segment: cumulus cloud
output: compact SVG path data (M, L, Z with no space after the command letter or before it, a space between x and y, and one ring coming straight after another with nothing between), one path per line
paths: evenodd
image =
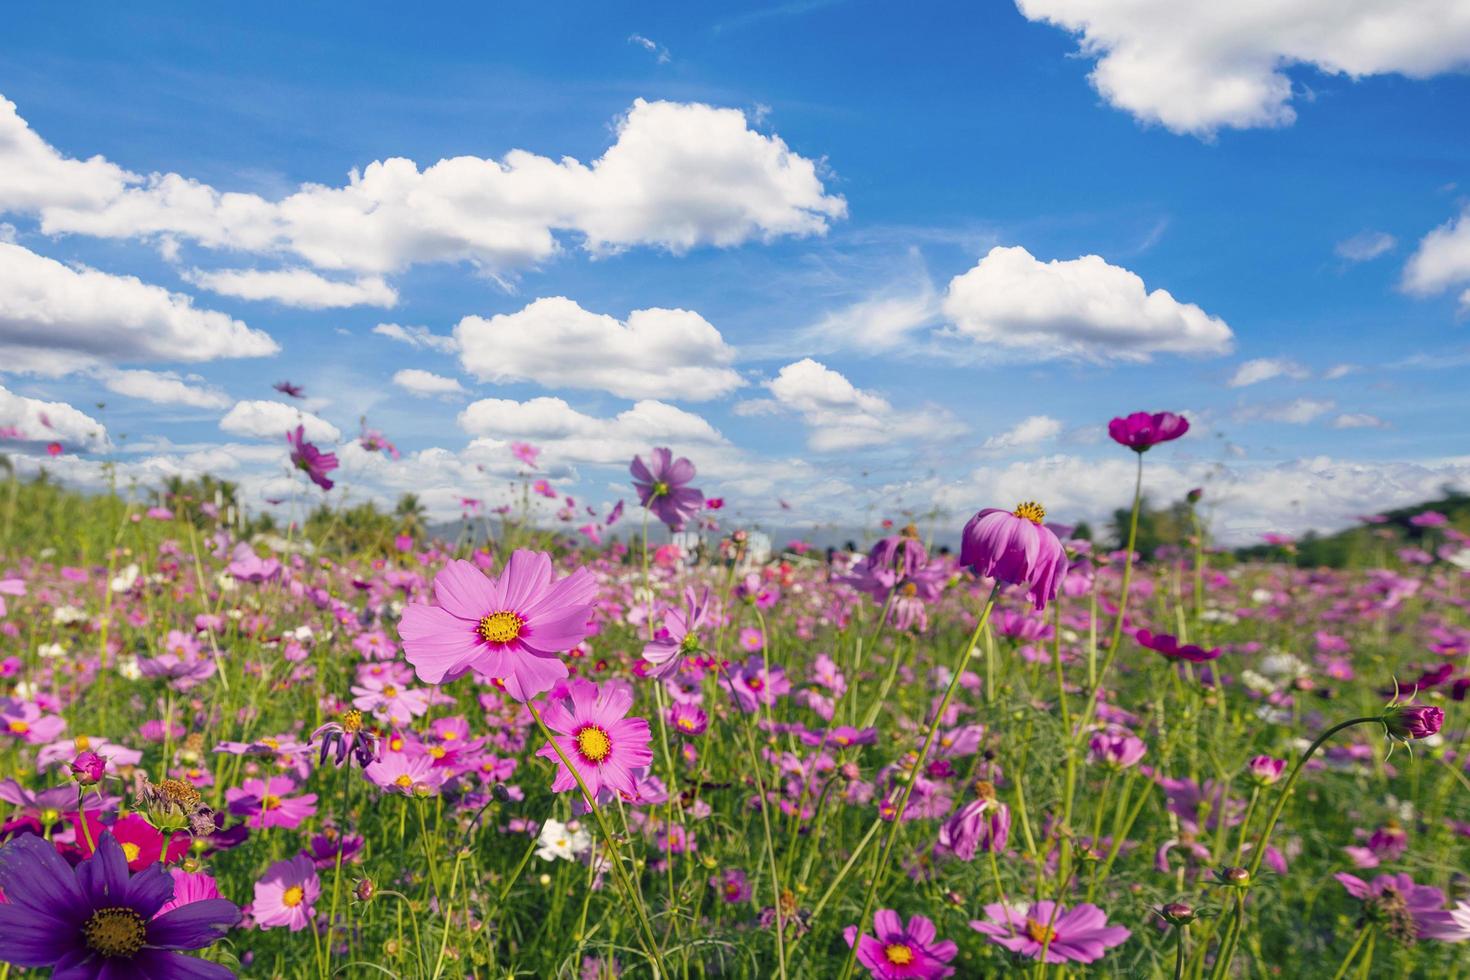
M986 439L982 448L996 451L1016 449L1035 445L1053 440L1061 433L1063 426L1061 421L1044 415L1028 417L1006 432Z
M232 404L232 399L223 391L215 387L188 383L176 373L136 369L109 369L98 372L98 377L109 391L130 397L159 404L178 404L201 408L224 408Z
M177 173L133 174L99 157L83 162L66 158L37 137L9 102L0 100L0 209L37 215L44 233L195 242L207 248L259 254L294 255L319 269L381 275L426 262L467 262L494 276L546 261L562 248L559 236L570 235L592 253L607 253L633 246L650 246L678 253L701 245L730 246L754 239L821 234L847 211L843 197L827 194L818 162L793 152L780 137L754 131L742 111L698 104L639 100L618 120L613 144L591 164L514 149L498 160L465 155L444 159L421 169L415 161L395 156L352 171L345 186L306 184L281 200L221 190Z
M114 275L84 267L71 267L15 244L0 243L0 364L11 370L61 373L101 362L164 360L195 362L224 358L266 356L280 350L271 336L223 313L196 308L191 298L144 282L135 277Z
M1227 323L1192 304L1179 302L1166 289L1147 290L1142 278L1093 254L1072 260L1038 261L1025 248L997 246L973 268L951 280L942 308L960 333L979 342L1044 358L1075 357L1093 360L1147 361L1155 353L1208 355L1229 353L1234 336Z
M102 450L110 445L105 427L95 419L64 402L45 401L16 394L0 385L0 430L12 430L11 440L23 442L40 443L59 442L68 449Z
M1453 286L1470 281L1470 208L1466 208L1458 217L1428 233L1421 241L1405 267L1401 284L1406 291L1415 295L1426 296L1441 292ZM1461 306L1470 310L1470 289L1460 296Z
M1372 260L1392 250L1397 244L1396 238L1388 233L1373 231L1365 231L1337 243L1334 250L1339 257L1350 262L1363 262Z
M921 412L898 411L883 397L856 387L842 374L813 359L806 358L782 367L776 378L765 383L779 407L799 413L808 429L808 445L815 451L828 452L884 445L903 440L933 441L956 435L962 428L948 412L933 407Z
M1231 387L1244 387L1280 377L1285 377L1298 380L1308 378L1311 374L1304 366L1292 360L1275 358L1260 358L1246 361L1240 364L1227 383Z
M723 396L745 383L730 366L736 356L715 327L695 312L677 309L634 310L624 323L609 315L591 313L563 296L536 300L517 313L464 317L453 330L464 368L482 381L530 380L549 387L596 389L629 398L669 398L705 400Z
M454 353L458 351L458 345L454 338L435 334L422 326L404 326L394 323L380 323L372 328L372 333L390 338L418 349L428 349L443 353Z
M464 394L465 390L457 379L440 375L422 369L403 369L394 374L392 380L394 385L416 395L434 397Z
M1333 401L1304 398L1299 398L1286 402L1243 406L1235 411L1234 416L1238 421L1250 421L1271 422L1287 424L1308 424L1332 411L1336 406Z
M482 399L467 406L458 416L459 426L469 434L484 438L483 448L502 446L510 440L529 440L542 448L548 460L605 464L625 464L636 454L646 454L654 445L669 445L679 453L691 448L729 447L727 440L703 417L655 400L642 400L611 418L595 417L576 410L561 398L541 397L522 402L504 399Z
M261 270L247 269L206 271L195 269L186 272L183 277L190 283L208 291L249 300L273 300L287 306L308 309L325 309L361 306L391 307L397 305L398 293L379 276L368 276L349 281L332 280L305 269Z
M1292 0L1230 5L1208 0L1137 0L1125 4L1104 0L1017 0L1018 9L1030 20L1049 23L1079 36L1079 53L1096 61L1089 80L1106 101L1145 122L1161 124L1174 132L1207 135L1219 129L1284 126L1295 121L1293 85L1285 70L1294 65L1309 65L1327 74L1357 78L1392 73L1421 78L1470 67L1470 8L1460 0Z
M310 440L331 443L340 442L341 432L334 425L309 412L288 404L265 400L249 400L237 402L218 424L227 433L264 439L282 440L288 431L293 431L298 426L304 427L306 437Z

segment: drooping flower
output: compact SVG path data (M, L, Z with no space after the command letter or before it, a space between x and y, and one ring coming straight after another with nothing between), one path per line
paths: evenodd
M651 452L651 465L645 464L641 456L635 456L629 467L641 504L672 530L682 530L688 521L699 515L704 499L702 492L686 485L697 475L694 464L686 458L673 459L671 450L661 446Z
M542 713L545 724L554 734L555 741L580 775L589 792L595 796L605 787L629 796L637 795L637 781L633 770L651 765L653 758L649 725L645 719L625 717L633 702L633 694L625 685L611 683L600 685L578 677L568 685L568 698L550 701ZM576 780L551 745L545 745L536 754L556 761L558 768L552 787L552 792L563 792L577 787Z
M1140 645L1159 653L1172 662L1181 660L1197 663L1209 662L1218 658L1221 653L1220 647L1205 649L1197 645L1180 643L1177 637L1169 634L1155 634L1148 630L1140 628L1134 634L1134 638Z
M1068 565L1065 551L1056 535L1044 525L1045 510L1035 502L1025 502L1010 512L991 507L980 511L964 526L959 563L970 567L977 575L1013 585L1030 585L1028 595L1039 612L1057 595Z
M210 947L241 919L238 907L225 899L207 898L159 914L174 894L174 882L161 865L154 864L131 876L121 846L110 833L103 833L95 853L73 869L48 841L27 833L0 847L0 890L7 900L0 904L0 960L25 968L53 968L54 976L90 980L143 976L160 980L227 980L235 975L226 967L185 956L181 951Z
M977 853L999 853L1005 851L1008 840L1011 818L1008 806L992 798L982 798L969 802L940 827L936 850L940 854L951 854L963 861L972 860Z
M864 933L859 939L856 926L848 926L842 935L850 947L857 941L857 958L876 980L937 980L955 975L955 968L946 965L957 956L958 948L952 940L936 941L937 933L933 921L923 915L915 914L906 925L896 911L882 908L873 914L873 935Z
M254 886L253 918L262 929L284 926L295 932L307 926L315 914L315 901L319 898L321 890L320 879L310 856L302 851L292 858L274 863Z
M334 453L322 453L313 443L306 441L304 433L304 426L298 425L294 431L287 433L287 440L291 448L290 458L293 466L305 472L312 481L325 491L333 488L334 484L325 474L339 467L339 463Z
M1437 706L1413 704L1395 704L1389 706L1381 718L1390 737L1400 741L1420 740L1437 734L1443 726L1443 710Z
M511 696L523 702L545 691L568 676L568 668L557 655L573 648L589 635L596 589L595 579L584 568L555 580L550 556L546 554L517 549L499 578L489 579L468 561L452 560L436 576L434 586L438 605L409 604L398 627L407 660L413 664L420 679L433 685L457 678L472 669L488 677L501 679Z
M351 709L342 714L340 721L324 724L313 732L309 741L313 744L320 740L319 764L323 764L335 748L335 765L341 767L349 756L357 762L360 767L366 767L379 757L379 741L376 735L365 729L361 710Z
M971 921L972 928L990 937L991 941L1022 956L1038 960L1046 949L1045 962L1053 964L1071 962L1091 963L1102 957L1108 949L1123 944L1131 934L1127 928L1108 925L1104 911L1091 903L1077 905L1069 911L1049 900L1035 903L1028 907L1016 906L1010 907L997 903L985 905L986 920Z
M1145 452L1154 445L1179 438L1189 431L1189 423L1184 417L1170 412L1151 413L1137 412L1124 417L1111 419L1108 429L1110 437L1116 442L1139 453Z

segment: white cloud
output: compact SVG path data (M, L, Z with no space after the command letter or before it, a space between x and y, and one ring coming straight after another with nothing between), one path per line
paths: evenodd
M1323 376L1325 380L1339 380L1361 369L1356 365L1347 363L1341 363L1331 367L1325 372Z
M1196 305L1178 302L1166 289L1147 290L1141 278L1129 270L1109 264L1097 255L1041 263L1022 247L995 247L973 268L952 280L942 307L959 332L983 344L1023 351L1036 358L1077 357L1093 360L1146 361L1154 353L1221 354L1230 352L1234 335L1223 320L1207 314Z
M800 414L808 428L808 444L814 451L829 452L884 445L898 441L932 441L956 435L962 428L949 413L934 406L919 412L899 412L883 397L856 387L843 375L810 358L806 358L781 368L776 378L765 383L780 406Z
M1457 217L1428 233L1421 241L1405 267L1402 280L1402 287L1411 294L1426 296L1441 292L1450 287L1470 280L1470 206ZM1462 306L1470 310L1470 289L1460 297Z
M1006 432L986 439L982 447L989 450L1009 450L1035 445L1053 440L1061 433L1063 426L1061 421L1046 415L1028 417Z
M60 442L64 448L73 450L79 447L90 450L106 449L110 445L105 427L98 421L66 403L45 401L20 395L0 386L0 429L16 429L21 441L39 443Z
M1310 372L1302 365L1289 359L1259 358L1246 361L1240 364L1228 382L1229 387L1243 387L1282 377L1300 380L1310 377Z
M628 42L634 44L655 55L658 64L665 64L671 62L671 54L667 48L640 34L634 33L628 37Z
M1365 231L1337 243L1334 250L1339 257L1349 262L1360 262L1369 261L1391 251L1397 244L1396 237L1384 232Z
M222 358L262 356L277 353L279 347L268 335L222 313L195 308L190 298L128 276L113 275L83 267L73 268L13 244L0 243L0 364L8 369L60 373L100 362L167 360L196 362Z
M567 298L539 298L517 313L463 318L453 331L464 368L482 381L532 380L545 386L596 389L629 398L676 398L699 401L719 397L745 384L731 366L736 352L725 344L718 330L695 312L676 309L635 309L624 323L611 316L591 313Z
M737 402L732 407L733 414L740 417L765 417L779 414L783 411L782 404L772 399L748 399Z
M1288 424L1308 424L1330 412L1336 407L1334 401L1299 398L1288 402L1243 406L1235 411L1234 416L1238 421L1251 421L1272 422Z
M609 464L627 463L635 454L646 454L654 445L669 445L679 454L691 448L730 447L727 441L705 418L659 401L643 400L612 418L600 418L581 413L559 398L541 397L522 402L503 399L482 399L467 406L457 417L460 427L472 435L483 437L482 449L502 447L510 440L528 440L543 448L547 460Z
M417 349L428 349L443 353L456 353L459 348L455 338L434 334L424 326L404 326L394 323L380 323L372 328L372 333L390 338L409 345Z
M1339 429L1378 428L1385 428L1389 427L1387 422L1373 415L1364 413L1343 413L1335 417L1332 422L1333 427Z
M216 387L191 385L174 372L110 369L99 372L99 378L108 390L130 397L161 404L179 404L202 408L224 408L231 405L232 400L226 393Z
M1294 65L1310 65L1325 73L1353 78L1392 73L1420 79L1470 66L1470 7L1461 0L1256 0L1228 5L1210 0L1017 0L1018 9L1031 21L1045 21L1079 36L1080 53L1097 61L1089 79L1105 100L1145 122L1159 123L1175 132L1207 135L1222 127L1242 128L1290 125L1295 120L1293 85L1285 70Z
M261 270L248 269L207 271L195 269L184 273L183 278L195 286L217 293L252 300L273 300L287 306L308 309L326 309L359 306L394 307L398 299L398 293L379 276L362 277L352 281L341 281L329 279L305 269Z
M237 402L219 423L221 429L232 434L257 437L263 439L282 440L288 431L293 431L298 425L304 427L306 437L313 441L332 443L340 441L341 433L334 425L309 412L284 403L264 400L249 400Z
M792 152L781 138L753 131L742 111L697 104L639 100L618 120L616 141L592 164L513 149L499 160L459 155L422 168L407 158L388 158L352 171L343 187L307 184L277 202L249 193L223 191L176 173L133 175L98 157L84 163L64 158L35 135L8 102L0 103L0 209L36 214L44 232L158 240L170 247L185 239L213 249L297 256L319 269L382 275L425 262L468 262L494 276L548 260L561 249L558 234L576 235L593 254L644 244L678 253L700 245L731 246L753 239L821 234L847 211L844 199L826 192L817 162Z
M457 379L440 375L422 369L403 369L393 374L392 383L398 387L420 396L440 396L464 394L465 390Z
M884 290L840 309L829 312L803 332L805 343L831 349L836 346L859 350L888 350L897 346L916 330L932 322L939 312L939 300L927 275L922 275L915 281Z

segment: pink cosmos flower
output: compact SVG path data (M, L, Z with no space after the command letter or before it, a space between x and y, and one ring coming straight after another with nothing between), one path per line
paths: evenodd
M977 853L1004 852L1008 842L1011 819L1008 805L992 799L980 798L967 804L941 826L935 851L940 854L952 854L961 860L971 861Z
M733 697L741 711L748 713L757 711L761 705L773 706L781 696L790 692L791 686L783 669L778 666L768 666L763 657L755 656L748 659L738 670L721 677L719 683Z
M597 795L604 787L632 797L637 794L637 780L633 770L651 765L653 758L649 725L645 719L625 717L633 702L632 691L623 685L610 683L600 686L579 677L568 684L568 698L552 701L542 712L546 726L555 734L555 741L575 767L590 793ZM558 769L552 788L553 792L563 792L576 787L576 780L551 746L541 747L537 754L557 761Z
M665 447L653 449L650 464L645 464L641 456L635 456L629 468L641 504L672 530L682 530L688 521L697 517L703 505L704 497L701 491L686 485L697 475L694 464L686 458L673 459L671 450Z
M589 635L597 583L585 568L555 580L551 560L546 553L516 550L500 577L491 580L463 559L451 561L436 576L434 586L438 605L409 604L398 627L408 661L413 664L420 679L432 685L455 679L472 669L488 677L500 679L511 696L523 702L547 690L569 674L557 655L574 647Z
M254 886L254 899L252 914L257 924L264 929L286 926L293 932L299 931L307 926L315 914L314 904L321 892L320 880L310 856L302 852L292 859L275 862Z
M1370 883L1347 873L1335 873L1334 877L1351 896L1363 902L1366 910L1383 922L1385 931L1404 941L1425 937L1431 929L1441 925L1445 896L1441 890L1432 886L1417 884L1408 873L1378 875Z
M685 588L683 608L670 607L664 611L662 627L651 642L643 648L643 659L652 666L649 675L661 679L676 673L687 657L697 653L702 649L699 631L710 623L712 601L710 591L707 587L701 595L696 595L693 587Z
M1028 595L1038 611L1043 610L1048 601L1056 597L1068 565L1064 548L1054 533L1043 525L1045 510L1035 502L1025 502L1010 512L991 507L980 511L964 526L959 563L970 567L977 575L1016 585L1030 585Z
M520 461L533 468L537 468L537 459L541 451L538 447L528 443L516 441L510 444L511 453Z
M896 911L883 909L874 913L874 934L857 937L857 926L848 926L842 934L849 946L857 941L857 958L876 980L936 980L954 975L955 969L946 965L957 956L958 948L954 942L947 940L936 942L936 931L933 921L917 913L905 924Z
M162 905L155 917L160 916L178 907L200 901L222 898L215 879L205 871L189 872L177 867L168 870L174 884L173 897Z
M422 786L435 793L443 781L442 772L435 770L433 758L424 754L411 755L405 752L389 752L364 768L364 775L376 785L385 790L412 796L416 787Z
M368 429L364 426L360 435L359 444L368 453L383 452L395 460L400 459L401 455L397 447L379 431Z
M1117 734L1106 732L1096 732L1091 737L1089 743L1089 753L1092 761L1113 769L1125 769L1136 765L1146 753L1146 745L1141 739L1127 734Z
M323 453L313 444L305 440L304 426L298 425L294 432L287 432L287 440L291 448L290 458L293 466L305 472L310 479L325 491L332 489L334 483L325 475L340 466L334 453Z
M991 941L1022 956L1038 959L1046 948L1046 962L1054 964L1069 962L1091 963L1102 957L1107 949L1123 944L1131 934L1125 927L1107 925L1106 913L1091 903L1080 904L1069 911L1051 901L1040 901L1023 910L1021 906L1009 907L998 903L985 905L986 920L971 921L972 928L990 937Z
M1109 435L1115 442L1141 453L1158 444L1179 438L1189 431L1189 423L1185 418L1174 413L1166 412L1157 413L1137 412L1124 417L1114 419L1108 424Z
M414 718L421 716L428 711L429 695L426 690L402 687L391 677L379 677L364 673L360 678L360 683L352 686L351 691L354 696L353 706L359 710L372 712L395 725L406 725Z
M288 796L297 788L295 782L287 776L272 776L268 780L245 779L239 788L228 788L224 794L231 813L247 817L246 824L257 829L272 827L294 828L316 814L317 795Z

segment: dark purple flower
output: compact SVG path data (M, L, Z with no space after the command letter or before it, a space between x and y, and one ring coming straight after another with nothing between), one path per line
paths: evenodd
M299 386L287 381L281 381L273 385L274 390L293 398L302 398L304 394L304 390Z
M174 895L174 880L157 862L131 876L122 847L110 833L103 833L94 855L73 869L46 840L29 835L16 838L0 849L0 888L8 900L0 906L0 960L28 968L52 967L56 976L87 979L143 976L156 980L206 980L236 976L224 966L184 956L179 950L201 949L214 943L241 919L237 906L224 899L194 901L158 916L160 910Z
M651 452L651 466L644 463L641 456L635 456L629 467L641 504L672 530L682 530L688 521L698 516L702 508L704 499L702 492L687 485L696 475L695 465L686 458L673 459L671 450L662 446Z
M1409 704L1397 704L1390 706L1382 717L1383 722L1390 737L1404 741L1424 739L1438 733L1443 725L1443 710L1436 706Z
M354 708L343 713L339 722L327 722L312 733L309 744L320 741L318 765L325 764L329 756L335 752L334 766L341 767L350 755L363 768L378 760L380 753L379 739L375 734L365 728L362 712Z
M1179 438L1189 430L1189 423L1184 417L1170 412L1151 413L1137 412L1122 418L1114 418L1109 424L1109 434L1115 442L1141 453L1158 444Z
M1057 595L1068 565L1065 551L1055 534L1042 524L1046 514L1041 506L1033 502L1020 504L1013 513L990 507L981 511L964 526L959 563L969 567L978 575L1014 585L1030 584L1029 596L1038 612Z
M298 425L294 432L287 432L287 440L291 447L290 460L295 467L304 471L312 481L324 490L329 490L335 485L325 474L339 467L338 461L334 453L323 453L313 444L305 440L304 426Z
M1205 649L1194 644L1181 644L1175 636L1167 634L1155 634L1146 629L1138 629L1133 636L1140 645L1159 653L1172 662L1181 660L1197 663L1207 662L1217 659L1221 652L1220 648Z

